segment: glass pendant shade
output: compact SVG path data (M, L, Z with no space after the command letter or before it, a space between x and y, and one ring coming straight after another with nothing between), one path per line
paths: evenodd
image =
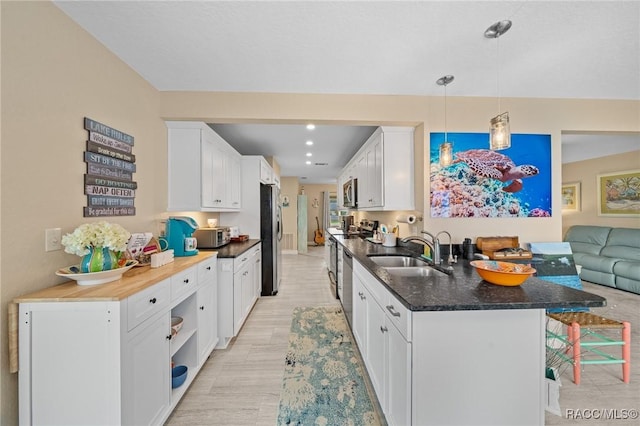
M453 143L444 141L439 147L439 163L441 167L445 167L451 165L453 160Z
M508 111L491 119L490 124L490 150L500 150L510 148L511 144L511 137Z

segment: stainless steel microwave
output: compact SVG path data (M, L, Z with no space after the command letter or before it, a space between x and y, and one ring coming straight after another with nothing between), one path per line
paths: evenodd
M230 242L230 227L217 227L215 228L199 228L194 232L194 236L197 240L197 248L216 248L224 246Z
M357 208L358 204L357 185L357 178L352 178L348 180L343 184L343 206L351 208Z

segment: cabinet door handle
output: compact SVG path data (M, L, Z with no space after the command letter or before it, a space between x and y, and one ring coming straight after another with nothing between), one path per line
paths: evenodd
M211 266L209 266L205 268L207 269L205 270L209 270L210 271L211 270Z
M152 304L154 304L158 301L157 300L155 297L151 299L148 301Z
M189 278L185 279L182 281L186 284L190 283L189 282L189 279L187 279Z
M170 341L172 339L172 335L170 335L172 334L168 335L167 334L166 339Z
M401 315L400 313L395 310L393 305L387 305L386 307L388 311L392 314L392 316L400 317Z
M389 331L387 330L389 329L385 326L380 326L380 329L382 333Z
M199 309L203 311L205 308L204 306L200 306L200 308Z

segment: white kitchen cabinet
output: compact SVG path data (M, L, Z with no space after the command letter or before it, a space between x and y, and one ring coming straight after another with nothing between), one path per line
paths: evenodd
M201 262L198 266L198 280L200 287L197 294L199 331L198 332L198 362L202 366L218 342L217 305L217 258Z
M240 154L235 150L206 124L199 122L171 122L166 122L168 129L168 211L229 211L241 209L241 185Z
M397 323L402 327L408 323L407 316L409 312L367 271L359 263L354 261L354 298L353 331L364 360L372 385L389 425L409 425L411 420L411 389L412 359L411 344L397 327Z
M251 297L253 278L253 265L248 261L248 257L244 257L241 268L234 272L234 336L238 334L248 314L248 310Z
M166 365L170 358L170 315L162 315L155 320L148 321L129 334L127 344L125 345L127 362L123 363L124 379L125 386L123 402L125 417L132 420L128 423L134 425L151 425L160 423L171 404L171 369Z
M235 258L226 258L218 260L218 320L219 348L226 348L231 339L237 335L246 320L260 293L261 287L257 285L258 278L255 272L260 266L256 266L256 257L261 258L261 246L257 244Z
M262 254L261 245L259 244L254 250L250 261L253 265L253 281L254 293L253 297L255 302L260 297L262 288Z
M262 156L250 155L241 156L241 168L236 169L242 174L242 180L241 201L242 209L237 211L225 212L220 212L220 220L222 224L227 225L239 226L241 234L249 235L249 238L258 239L261 237L260 226L260 214L261 210L260 203L260 185L266 182L262 177L269 176L268 180L272 180L271 167ZM264 172L268 166L270 172Z
M348 170L354 170L358 180L358 209L373 211L396 210L415 210L414 175L414 129L410 127L390 127L384 126L377 129L354 156L343 170L342 176L349 174ZM339 182L339 193L343 193Z
M545 329L545 310L540 309L474 310L448 311L410 311L374 276L358 262L354 261L354 295L353 332L378 399L389 425L439 425L472 424L510 425L521 424L544 424L543 384Z
M382 132L379 128L369 139L365 150L360 156L357 162L358 176L358 208L370 208L383 206L383 158L383 136Z
M124 276L121 280L97 286L77 286L73 281L14 299L19 306L19 412L21 424L110 425L116 424L133 425L163 424L182 397L215 343L208 344L208 350L198 350L198 339L209 340L210 319L199 315L198 302L215 288L215 280L198 281L197 270L201 262L215 262L215 254L201 254L192 257L179 259L161 268L132 271L131 277ZM176 389L171 388L171 360L189 367L186 383ZM170 323L172 316L183 316L183 328L172 337Z
M272 168L267 161L263 158L261 158L259 167L260 169L260 182L269 185L275 183L273 177L274 173Z

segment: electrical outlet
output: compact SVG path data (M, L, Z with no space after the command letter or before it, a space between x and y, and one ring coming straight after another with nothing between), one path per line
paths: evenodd
M62 250L61 235L61 228L53 228L45 230L45 251L51 251Z

